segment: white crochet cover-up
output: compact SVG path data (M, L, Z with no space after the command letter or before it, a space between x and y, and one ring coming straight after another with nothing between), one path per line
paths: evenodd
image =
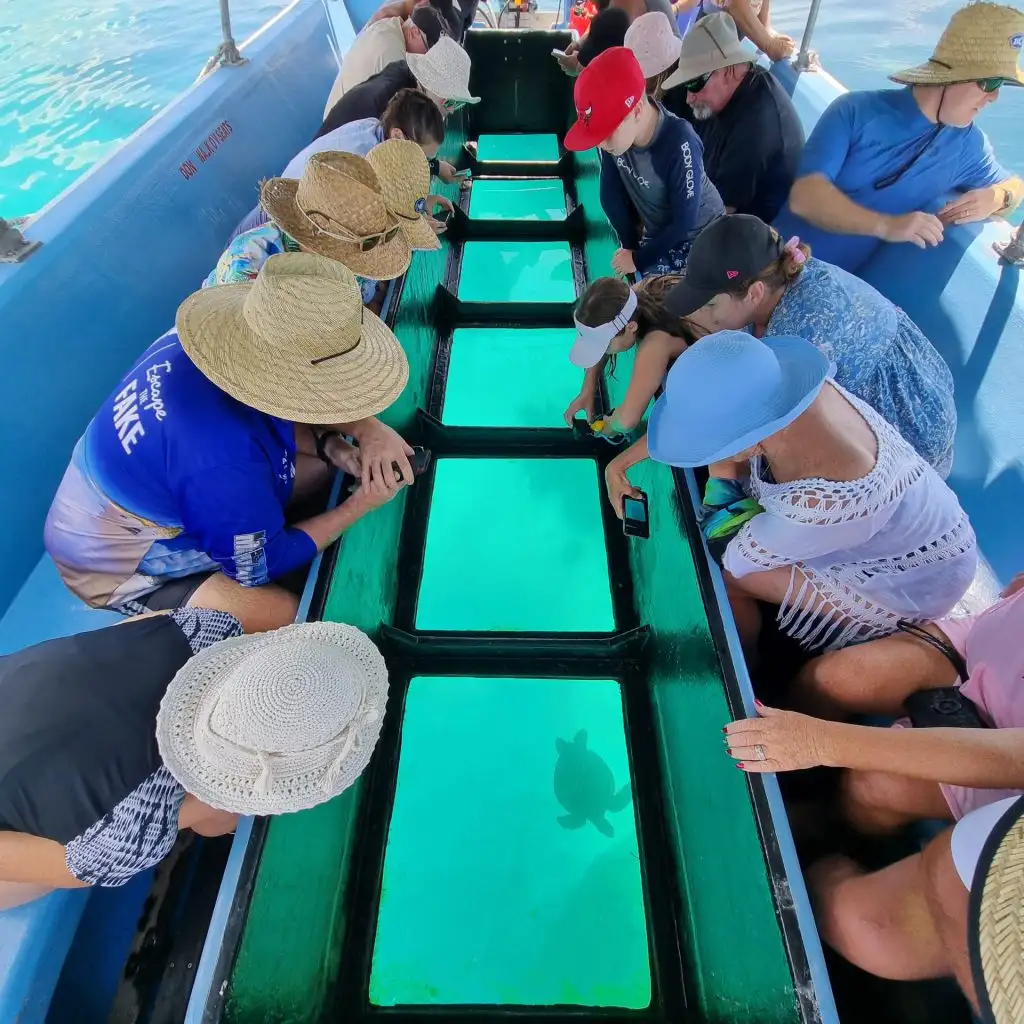
M790 584L777 616L780 628L807 648L829 650L891 634L900 620L924 623L946 615L969 588L977 566L976 535L953 492L890 424L865 403L830 381L866 420L876 436L878 450L875 468L863 478L843 483L814 478L779 484L765 480L761 457L751 460L747 490L766 510L748 522L727 547L723 567L736 578L781 567L791 567Z

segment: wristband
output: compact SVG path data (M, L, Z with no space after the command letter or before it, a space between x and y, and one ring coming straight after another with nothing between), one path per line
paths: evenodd
M326 449L326 445L332 438L341 437L341 434L335 430L326 430L316 438L316 455L321 461L332 467L333 463L327 454Z

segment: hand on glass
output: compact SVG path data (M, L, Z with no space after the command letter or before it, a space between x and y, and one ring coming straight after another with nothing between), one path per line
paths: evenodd
M725 727L727 753L735 759L742 770L757 773L806 769L828 764L828 733L832 723L792 711L777 709L755 702L759 717L737 720Z
M611 266L615 273L625 275L637 272L632 251L626 249L618 248L612 257Z
M567 426L572 426L574 420L579 412L584 412L588 423L594 419L595 413L595 394L587 391L582 392L572 401L565 411L564 418Z

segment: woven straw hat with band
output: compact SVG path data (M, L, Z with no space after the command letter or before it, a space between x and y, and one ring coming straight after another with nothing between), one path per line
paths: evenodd
M471 104L479 103L481 99L470 94L469 83L471 64L470 58L465 49L448 36L443 36L424 54L407 53L407 63L418 83L426 90L442 99Z
M975 872L970 894L968 932L968 942L972 974L984 1024L1020 1024L1024 1017L1024 797L1017 800L1007 809L985 841Z
M394 335L380 319L362 305L360 289L353 273L340 263L310 253L276 254L267 260L254 282L202 289L185 300L177 310L176 327L183 348L202 373L226 393L252 408L290 421L309 424L347 423L376 414L390 406L405 388L409 373L408 359Z
M388 677L384 659L368 637L353 627L338 623L318 622L293 625L267 633L238 637L212 645L190 659L173 678L163 698L157 720L157 741L162 761L186 791L212 807L239 814L266 815L300 811L321 804L347 789L366 768L380 733L387 699Z
M313 155L306 164L300 179L274 178L265 182L261 190L261 205L276 225L310 251L341 262L356 274L377 280L390 280L401 275L408 267L412 254L397 219L388 210L376 174L364 158L351 153L321 152Z
M911 85L946 85L1001 77L1006 85L1024 86L1024 75L1018 66L1024 44L1024 12L1008 6L984 2L970 4L956 12L940 38L932 57L922 64L889 76L893 82Z
M435 250L440 248L441 243L425 217L425 200L429 192L431 175L428 162L420 146L414 142L402 139L390 139L373 147L368 153L366 159L377 175L388 211L398 218L403 233L412 249Z

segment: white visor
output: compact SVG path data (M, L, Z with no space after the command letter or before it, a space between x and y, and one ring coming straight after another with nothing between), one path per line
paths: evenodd
M637 296L631 288L622 310L612 321L598 326L590 326L582 324L574 317L577 335L569 356L570 361L573 365L584 369L588 369L598 364L607 353L611 341L627 327L637 306Z

